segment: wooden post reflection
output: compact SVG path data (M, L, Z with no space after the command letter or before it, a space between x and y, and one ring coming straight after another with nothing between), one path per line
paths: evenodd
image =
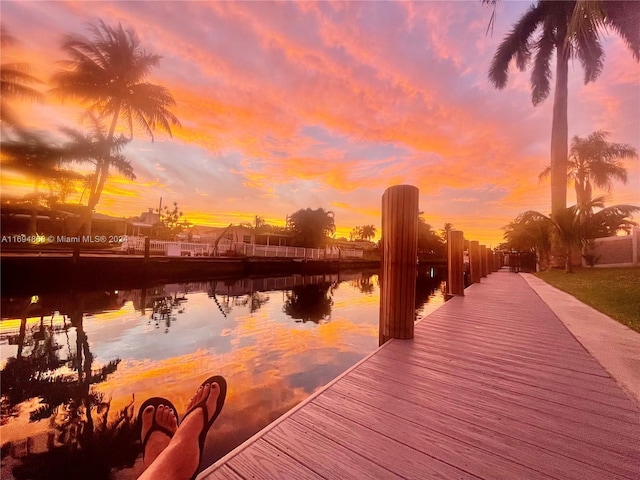
M379 341L380 346L391 338L406 339L413 338L415 315L415 290L417 270L418 208L419 196L418 188L408 185L400 185L388 188L382 198L382 257Z

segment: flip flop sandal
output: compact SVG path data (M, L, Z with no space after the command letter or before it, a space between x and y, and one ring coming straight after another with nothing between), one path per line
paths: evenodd
M142 413L149 405L153 406L157 409L161 405L166 406L173 410L177 425L178 423L178 415L175 406L167 399L160 397L153 397L146 400L140 407L137 420L139 435L141 437L142 428ZM170 438L172 438L175 432L172 432L166 428L158 424L155 417L155 412L154 410L153 422L146 434L144 439L141 438L143 454L143 459L147 443L152 433L158 431L162 432Z
M218 417L224 405L227 389L227 384L225 379L221 376L213 376L205 380L201 385L202 388L206 383L210 384L217 383L220 388L220 392L217 401L216 409L213 415L204 426L198 438L199 446L199 457L198 466L195 473L192 475L191 480L195 479L198 473L205 443L208 431ZM205 421L209 418L209 414L206 403L207 398L205 398L193 406L182 418L182 423L184 422L188 415L200 408L202 409Z

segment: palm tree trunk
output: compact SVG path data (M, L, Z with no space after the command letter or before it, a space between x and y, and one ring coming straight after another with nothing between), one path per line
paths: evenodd
M551 193L552 215L562 209L566 208L568 158L568 118L567 114L568 104L568 56L565 48L559 48L556 73L556 84L554 98L551 144Z
M81 221L80 230L83 235L91 235L92 219L92 214L96 204L97 204L96 195L96 183L101 171L101 163L98 158L96 165L95 173L91 179L89 186L89 195L86 209L81 217Z
M559 24L557 38L556 84L555 84L550 154L551 160L551 215L554 219L559 212L566 208L568 155L568 71L569 49L565 41L566 27ZM552 267L560 268L564 262L564 250L559 242L555 242L552 246Z
M83 233L86 235L91 235L92 213L100 199L109 171L111 152L111 147L121 105L121 102L119 102L113 116L108 135L102 161L97 163L96 174L91 186L87 209L83 223Z
M566 245L566 251L565 256L566 254L565 267L565 272L568 273L573 273L572 256L572 250L570 245Z

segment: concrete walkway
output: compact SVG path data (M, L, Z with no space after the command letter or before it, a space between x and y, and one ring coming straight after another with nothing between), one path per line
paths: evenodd
M640 406L640 334L623 325L604 314L581 302L574 297L562 291L555 288L531 274L520 274L550 308L572 334L582 345L607 371L627 394Z

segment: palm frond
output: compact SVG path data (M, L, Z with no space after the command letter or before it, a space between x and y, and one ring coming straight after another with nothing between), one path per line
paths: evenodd
M630 145L605 141L610 133L600 130L590 134L586 139L576 136L572 139L569 158L569 175L582 181L591 180L596 187L610 189L612 185L612 180L617 179L624 183L627 183L627 170L620 160L638 158L637 150Z
M82 178L80 174L59 168L64 160L63 149L38 132L21 131L17 139L8 140L1 142L0 155L2 168L19 172L35 178Z
M518 67L521 71L525 68L530 56L530 39L538 26L543 21L546 7L544 3L539 3L530 7L514 26L512 30L504 39L498 48L493 58L489 71L489 79L496 88L501 89L505 87L508 79L508 71L511 60L515 58Z
M547 18L544 23L544 28L539 39L536 43L536 54L534 64L531 75L532 99L533 105L537 105L547 98L550 92L551 70L550 64L553 52L555 48L555 42L552 22Z
M135 119L139 126L144 129L153 139L153 130L159 128L172 136L171 125L180 126L180 123L176 116L170 112L168 108L175 105L175 101L167 89L164 87L147 83L142 83L130 86L132 93L127 103L131 109L131 116L135 116Z
M603 69L604 65L604 51L598 38L597 30L592 29L582 31L576 35L574 40L576 47L574 50L580 61L584 71L584 83L586 84L595 80L599 76Z
M602 2L604 14L604 24L619 34L630 50L631 50L636 61L640 61L640 9L637 1L634 0L630 1L612 1Z
M130 162L124 156L120 154L112 157L111 161L111 165L120 173L126 178L130 180L135 180L136 178L133 168Z
M632 205L626 205L616 205L604 208L590 215L588 222L585 225L585 237L590 239L611 236L622 230L628 233L637 223L632 220L633 213L640 211L640 207Z
M540 182L550 177L551 173L551 165L550 165L546 167L545 168L545 169L541 171L538 177Z

